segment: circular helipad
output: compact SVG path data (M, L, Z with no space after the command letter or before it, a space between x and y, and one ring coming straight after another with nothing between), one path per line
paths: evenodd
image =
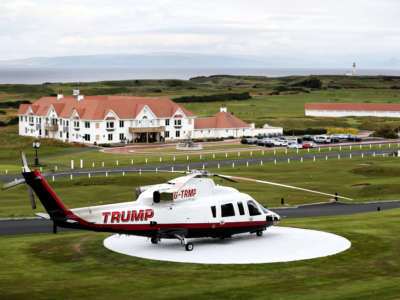
M229 239L215 239L211 238L191 239L194 244L194 251L185 251L178 240L172 239L164 239L158 244L152 244L148 238L142 237L122 235L114 235L104 240L104 246L112 251L127 255L149 259L167 261L210 264L245 264L262 263L285 262L315 258L333 255L346 250L351 247L351 242L345 238L334 234L320 231L286 227L272 227L267 229L262 237L258 237L254 234L244 234L236 235Z

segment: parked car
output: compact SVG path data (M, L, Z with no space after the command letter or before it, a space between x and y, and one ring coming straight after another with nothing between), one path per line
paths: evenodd
M274 145L275 146L286 146L288 144L286 140L284 139L279 138L277 139L273 139L272 142Z
M313 141L313 136L311 135L304 135L302 139L305 141Z
M303 147L303 145L301 144L295 143L291 143L287 145L287 148L290 149L302 149Z
M311 142L306 142L302 144L303 148L313 148L317 147L317 143L316 145L315 143L310 141Z
M258 140L256 139L258 138L243 138L241 141L242 144L256 144Z
M317 143L331 143L331 140L329 136L327 135L317 135L319 136L314 136L314 142Z
M361 141L361 138L353 134L348 134L347 136L347 140L350 141L357 142Z

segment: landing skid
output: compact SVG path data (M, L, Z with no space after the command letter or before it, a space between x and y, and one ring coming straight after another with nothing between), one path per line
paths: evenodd
M180 231L180 233L174 233L170 231L171 232L166 233L166 232L151 237L151 242L152 244L156 244L161 241L161 239L162 237L167 238L175 238L179 240L182 246L184 246L186 251L192 251L194 247L194 245L192 242L188 242L186 239L184 234Z

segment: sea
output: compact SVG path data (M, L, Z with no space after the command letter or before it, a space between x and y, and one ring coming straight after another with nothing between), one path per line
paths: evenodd
M156 79L182 79L186 80L194 77L216 75L245 75L275 77L280 77L292 75L341 75L351 70L343 68L330 69L318 68L192 68L182 68L176 69L172 68L154 69L114 68L0 68L0 84L36 84L64 82L88 82L108 80ZM377 75L400 76L400 69L357 69L357 75Z

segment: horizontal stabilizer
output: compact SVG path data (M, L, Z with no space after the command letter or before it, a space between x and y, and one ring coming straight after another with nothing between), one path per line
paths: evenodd
M44 219L49 220L50 220L50 215L49 215L45 213L35 213L36 215Z

